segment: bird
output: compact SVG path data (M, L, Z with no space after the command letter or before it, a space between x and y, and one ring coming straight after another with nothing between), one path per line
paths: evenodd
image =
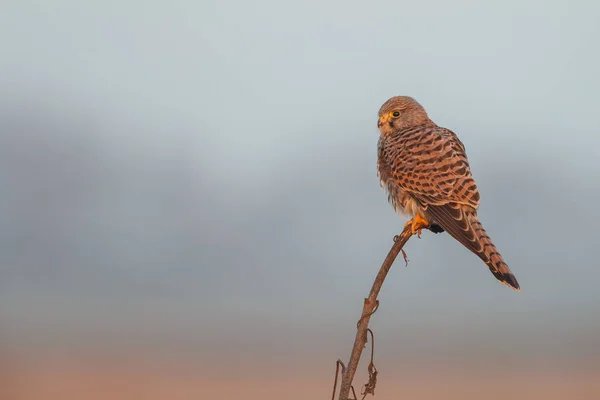
M465 147L455 133L448 129L439 126L431 120L423 106L410 96L395 96L386 101L379 110L377 126L379 131L377 173L381 186L387 193L389 202L397 214L411 217L404 227L409 226L412 234L421 235L421 229L428 229L435 233L446 232L472 252L483 260L493 275L503 284L515 290L520 291L519 283L488 235L476 213L480 203L480 195L468 162Z

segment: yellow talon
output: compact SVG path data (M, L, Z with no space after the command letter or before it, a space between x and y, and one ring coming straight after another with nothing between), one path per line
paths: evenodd
M420 239L423 228L427 228L429 226L429 222L421 216L417 214L405 224L405 228L410 225L411 227L411 231L412 235L416 234Z

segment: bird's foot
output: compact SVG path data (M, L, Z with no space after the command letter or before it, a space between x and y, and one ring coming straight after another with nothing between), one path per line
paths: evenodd
M411 227L411 231L412 235L416 234L419 238L421 237L422 229L430 227L429 226L429 222L425 219L419 215L417 214L405 224L405 228L409 226Z

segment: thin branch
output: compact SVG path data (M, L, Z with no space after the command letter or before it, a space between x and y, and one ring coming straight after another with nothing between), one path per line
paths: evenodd
M343 363L339 358L336 363L336 368L335 377L332 394L332 400L335 400L335 393L337 388L337 384L340 367L341 366L342 375L344 373L345 369L345 367Z
M372 315L376 310L379 304L377 297L387 274L396 258L402 250L405 261L408 262L406 255L402 249L413 234L411 224L407 223L400 235L394 237L394 243L383 263L376 277L368 297L364 301L364 305L361 317L358 323L356 337L347 368L343 371L339 397L339 400L348 400L353 380L363 349L367 342L367 331L369 322Z

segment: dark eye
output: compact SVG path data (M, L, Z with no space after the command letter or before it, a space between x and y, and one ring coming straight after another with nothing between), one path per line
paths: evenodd
M400 116L400 112L398 111L394 111L392 114L392 116L396 118Z

